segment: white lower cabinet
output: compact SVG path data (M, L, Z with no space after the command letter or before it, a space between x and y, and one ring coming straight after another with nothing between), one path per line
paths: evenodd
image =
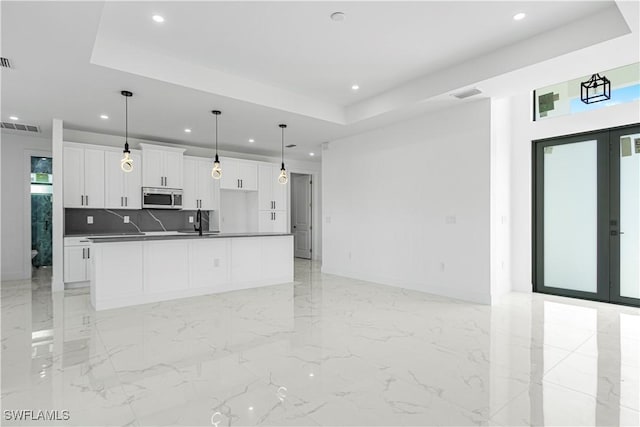
M228 247L230 243L227 239L207 239L205 240L190 240L189 245L190 273L189 287L194 288L207 288L218 289L224 286L229 280Z
M145 292L154 293L174 291L185 289L188 287L189 275L189 263L188 240L178 240L176 241L153 241L145 242L144 253L144 288Z
M293 270L294 266L293 264L294 260L292 240L291 236L279 236L266 239L260 239L261 252L260 257L260 272L262 277L268 277L285 282Z
M98 244L93 245L94 256L93 261L94 267L91 282L91 299L94 307L98 308L96 301L110 300L114 299L125 300L143 295L143 242L120 242L122 243Z
M231 261L232 265L231 270L232 271L231 280L234 283L244 283L258 281L260 278L260 263L261 249L259 237L244 237L231 240Z
M91 280L91 300L95 310L100 310L179 298L289 282L293 282L293 236L262 236L256 237L214 238L98 243L91 244L94 268Z
M84 237L72 237L64 239L64 270L63 275L65 283L72 283L89 281L91 277L91 249L90 242Z

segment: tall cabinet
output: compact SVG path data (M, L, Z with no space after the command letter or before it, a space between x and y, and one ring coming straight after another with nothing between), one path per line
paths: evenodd
M65 143L63 150L63 154L64 172L63 176L64 194L64 208L104 208L104 151L102 150L87 147L83 144Z
M289 184L279 184L278 177L280 173L280 166L272 164L259 164L258 169L258 207L259 211L258 226L260 232L287 232L287 193Z
M183 188L183 157L184 149L141 143L143 168L142 173L142 186L147 187L176 188Z

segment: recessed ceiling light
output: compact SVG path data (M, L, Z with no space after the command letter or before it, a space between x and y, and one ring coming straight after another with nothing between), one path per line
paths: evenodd
M15 121L19 120L19 118L15 116L10 116L9 119Z
M312 152L311 153L310 151L309 156L313 156L316 154Z
M522 12L515 14L513 17L514 20L519 21L525 18L526 16L526 14Z
M354 91L359 89L359 85L355 84L353 85L352 85L351 89L354 90Z
M159 15L153 15L152 18L155 22L159 23L163 23L165 20L163 16Z
M184 131L186 133L191 133L191 129L187 128L185 128Z
M253 143L256 141L253 139L249 139L248 141L249 143Z
M104 120L109 119L109 116L105 114L101 114L100 117L100 118Z
M344 21L346 19L346 15L342 12L335 12L331 14L330 17L333 21L340 22Z

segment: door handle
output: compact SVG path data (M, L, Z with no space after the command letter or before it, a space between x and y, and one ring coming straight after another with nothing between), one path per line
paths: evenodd
M129 207L128 206L128 196L125 196L125 206Z
M121 207L124 206L124 200L123 202L124 199L121 195Z
M295 225L293 227L294 229L297 228Z
M87 248L87 259L90 259L90 248Z
M85 195L85 198L86 206L88 206L88 195Z
M82 248L82 259L85 259L85 254L86 248Z
M81 195L81 206L85 205L84 204L84 197L85 196Z

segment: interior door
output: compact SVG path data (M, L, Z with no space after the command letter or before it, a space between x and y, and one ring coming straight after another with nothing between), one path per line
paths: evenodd
M636 305L640 304L640 235L639 231L640 205L640 126L626 127L537 141L534 145L534 291L601 301Z
M312 183L310 175L303 175L293 174L291 191L292 229L294 236L294 256L300 258L311 259L311 246L312 242L311 227L311 185Z

